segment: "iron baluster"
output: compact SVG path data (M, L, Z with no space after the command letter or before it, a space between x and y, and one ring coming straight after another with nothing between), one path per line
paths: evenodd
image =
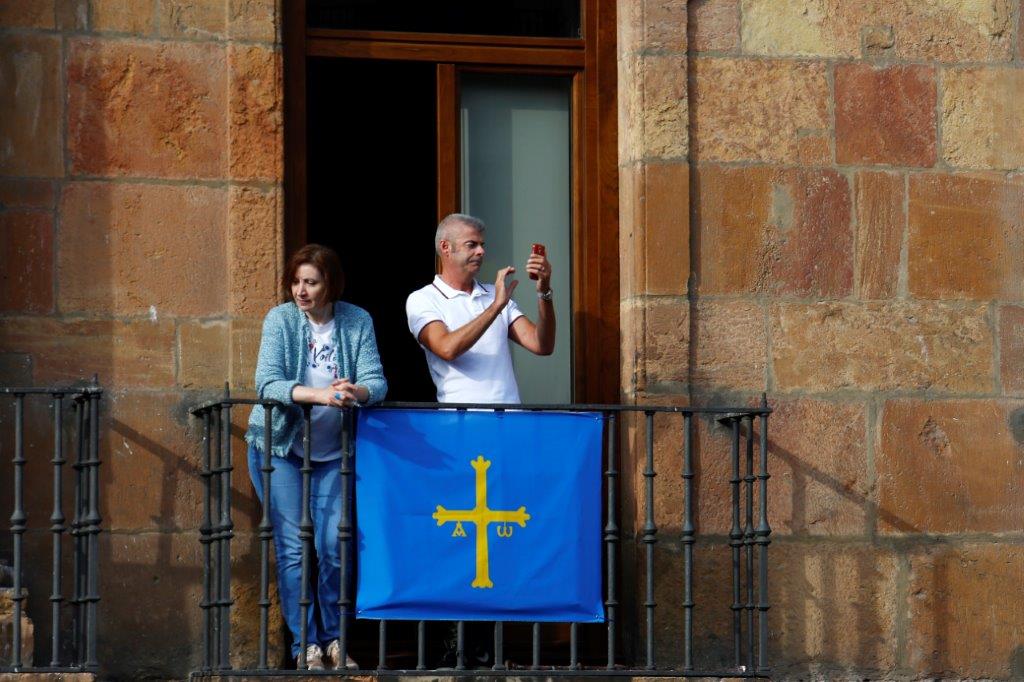
M645 410L646 432L646 464L643 474L645 481L645 499L646 517L643 529L642 541L646 547L645 581L646 597L644 604L646 615L646 669L651 670L655 669L654 654L654 615L656 604L653 580L654 570L654 547L657 530L654 517L654 478L656 474L654 467L654 412Z
M231 406L229 389L226 385L225 390L221 424L221 459L220 463L221 475L221 501L220 527L222 540L220 545L221 557L221 569L220 573L221 585L220 670L231 670L230 651L230 612L233 602L231 595L231 540L233 536L233 525L231 513L231 475L233 467L231 441Z
M684 456L682 473L684 494L684 515L681 535L684 569L684 599L683 603L684 615L684 671L693 671L692 650L693 618L694 603L693 594L693 554L695 539L695 528L693 516L693 484L694 478L692 436L692 414L683 413L683 426Z
M732 524L729 536L729 544L732 550L732 565L733 599L731 607L733 614L733 628L734 666L738 669L742 664L741 639L741 610L743 606L741 602L741 578L740 574L741 566L740 554L742 545L742 534L740 526L740 487L739 458L739 419L730 417L729 422L731 429L731 466L732 474L730 480L732 496Z
M65 520L62 509L62 476L64 463L62 434L63 428L62 421L63 393L53 393L54 423L53 491L53 510L50 519L53 536L52 547L52 589L50 598L51 604L51 667L60 667L60 617L61 605L64 600L62 595L61 568L62 560L61 545Z
M617 556L620 536L617 518L618 512L617 494L618 476L618 452L617 415L611 412L607 417L607 468L605 473L607 490L607 518L604 530L604 537L606 552L606 597L605 602L607 626L607 669L614 669L616 654L616 624L618 603L616 594L617 572Z
M300 648L298 662L298 669L308 669L308 664L306 653L308 645L308 622L309 610L312 603L309 592L310 570L313 536L313 526L310 513L311 481L312 466L311 461L311 405L302 404L304 422L303 431L303 463L300 470L302 478L301 516L299 528L299 537L302 543L300 601Z
M258 669L268 668L268 635L270 602L269 593L269 579L270 575L269 560L271 545L273 538L273 526L270 519L272 473L274 469L272 465L272 428L273 406L264 406L264 439L260 470L262 495L262 513L260 522L258 527L261 551L260 556L260 595L259 600L260 620Z
M213 498L211 460L211 411L205 409L202 413L203 425L203 459L201 475L204 485L204 499L203 516L200 527L200 541L203 552L203 599L200 605L203 613L203 670L211 670L212 637L213 635L211 613L213 598L211 561L212 523L211 511Z
M754 614L755 607L754 598L754 565L753 548L754 540L753 507L754 483L755 479L753 471L753 418L749 416L744 419L746 433L745 442L746 472L744 479L746 494L745 523L743 533L743 541L746 566L746 581L747 597L745 606L747 615L747 662L746 669L750 671L754 670L754 649L755 645Z
M21 623L24 597L22 583L22 567L23 535L27 527L27 515L23 505L24 465L25 467L23 426L24 412L24 394L15 394L15 444L13 461L14 465L14 509L10 519L13 545L13 633L12 666L17 671L22 667L22 634Z
M762 412L759 416L760 427L759 470L757 477L759 485L759 522L756 533L756 543L759 549L758 614L758 673L767 674L770 670L768 658L768 611L770 607L768 600L768 546L770 542L771 529L768 522L768 481L770 477L768 471L768 404L766 395L762 394Z
M338 601L339 611L339 659L346 662L348 654L348 624L352 608L350 566L353 562L354 557L352 545L353 534L352 491L353 480L352 457L352 430L355 422L350 408L343 408L341 416L342 421L341 438L341 513L338 526L340 576L339 597Z

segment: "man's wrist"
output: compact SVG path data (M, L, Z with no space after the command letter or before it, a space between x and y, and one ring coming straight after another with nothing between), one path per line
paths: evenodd
M553 289L549 286L546 291L541 291L539 288L537 294L538 299L546 301L551 301L553 298Z

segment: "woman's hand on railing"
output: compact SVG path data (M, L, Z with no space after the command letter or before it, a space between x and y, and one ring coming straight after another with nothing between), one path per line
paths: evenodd
M297 403L305 403L317 405L332 406L341 408L346 406L346 400L350 397L333 386L319 388L297 385L292 389L292 400Z
M335 380L332 384L332 388L336 393L341 395L344 406L354 406L361 403L365 403L369 398L369 391L365 386L354 384L347 378L341 378Z

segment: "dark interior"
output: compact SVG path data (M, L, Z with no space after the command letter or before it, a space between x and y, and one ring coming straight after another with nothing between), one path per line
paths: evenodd
M435 66L429 63L310 58L307 71L308 161L308 241L333 247L340 255L348 283L342 298L367 310L372 316L391 401L432 401L436 398L423 353L409 331L405 315L405 300L410 292L428 284L434 276L433 236L436 225Z

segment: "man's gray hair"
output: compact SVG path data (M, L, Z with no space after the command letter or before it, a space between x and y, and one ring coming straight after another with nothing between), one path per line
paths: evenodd
M435 249L437 254L441 256L441 241L451 241L450 234L452 229L458 225L464 225L473 228L481 233L485 232L486 227L483 221L478 218L467 214L453 213L445 217L438 225L435 235Z

